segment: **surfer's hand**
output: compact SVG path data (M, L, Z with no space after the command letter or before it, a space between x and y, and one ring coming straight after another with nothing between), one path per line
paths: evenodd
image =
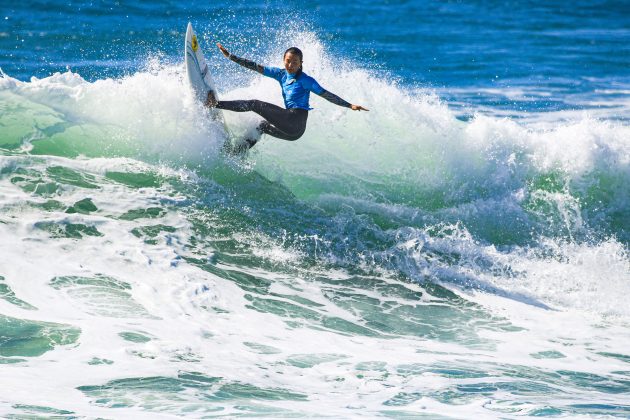
M223 54L224 56L229 58L230 54L227 49L226 49L219 43L217 43L217 46Z
M369 111L368 109L363 107L364 106L356 105L352 104L351 107L352 110L359 111Z

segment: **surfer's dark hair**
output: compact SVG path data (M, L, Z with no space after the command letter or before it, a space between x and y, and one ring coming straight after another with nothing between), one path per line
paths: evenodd
M295 47L289 47L284 53L283 57L287 55L289 53L296 55L300 58L301 61L303 61L303 54L301 50L299 48Z

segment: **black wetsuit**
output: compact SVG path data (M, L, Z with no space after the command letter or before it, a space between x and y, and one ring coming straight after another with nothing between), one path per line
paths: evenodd
M285 109L273 104L257 100L238 100L234 101L218 101L216 108L239 112L253 111L266 119L257 127L260 132L282 139L292 141L299 139L305 131L308 114L308 110L299 108L295 108Z
M308 102L311 91L321 96L331 102L344 107L351 107L350 103L331 93L322 88L313 78L305 74L300 70L294 74L290 74L284 69L262 66L252 61L229 54L229 58L242 66L277 80L281 86L286 109L273 104L256 100L217 101L216 108L239 112L253 111L266 119L257 127L260 132L282 139L292 141L299 139L304 133L310 108ZM251 147L256 142L249 142Z

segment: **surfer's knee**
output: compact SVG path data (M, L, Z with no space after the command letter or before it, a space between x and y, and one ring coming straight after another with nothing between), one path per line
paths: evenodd
M302 137L306 130L306 125L304 121L304 124L301 124L296 127L294 127L294 130L288 133L287 140L291 141L295 141L301 138Z
M295 134L297 133L288 133L278 138L281 138L288 141L295 141L301 138L303 134L304 133Z

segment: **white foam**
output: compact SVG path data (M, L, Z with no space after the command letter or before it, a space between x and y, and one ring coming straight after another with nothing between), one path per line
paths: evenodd
M565 311L585 311L596 317L601 315L610 320L618 319L623 322L630 322L630 311L623 301L630 291L630 257L624 245L613 239L594 244L578 243L562 240L543 239L537 247L510 247L502 251L491 245L481 245L461 225L444 227L443 234L431 235L421 230L400 231L401 241L397 246L413 263L408 265L411 277L445 279L452 278L455 284L485 291L543 307L551 307ZM452 264L452 255L457 257L458 263Z

